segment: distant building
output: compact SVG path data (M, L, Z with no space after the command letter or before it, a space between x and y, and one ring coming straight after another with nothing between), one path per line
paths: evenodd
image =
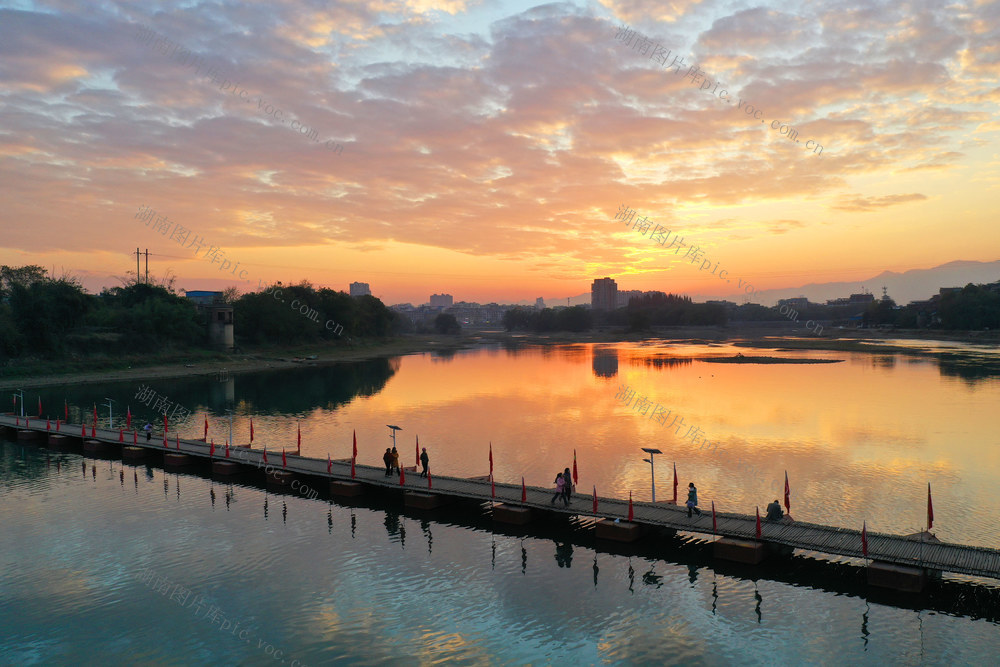
M371 295L369 284L360 282L352 282L349 287L350 297L357 297Z
M407 318L415 324L422 324L430 326L434 318L443 311L454 315L460 323L470 325L501 325L504 313L515 306L494 303L484 304L460 302L446 309L426 305L415 307L408 303L392 305L390 309Z
M539 296L536 300L535 307L536 310L542 310L545 308L545 304L543 298Z
M223 292L209 291L185 291L185 296L194 302L199 312L204 313L208 321L208 331L210 342L223 350L232 351L234 344L233 305L223 302Z
M828 306L857 306L861 305L865 306L875 302L875 296L869 293L856 293L847 298L840 298L826 301Z
M433 308L447 308L453 306L453 296L449 294L432 294L430 297L430 306Z
M591 291L591 306L594 311L611 311L617 308L618 299L617 297L618 291L616 282L608 277L600 279L595 279L592 284Z
M644 292L641 290L621 290L617 292L616 299L616 308L628 307L629 301L633 298L637 298L643 296Z
M795 297L797 298L780 299L776 302L778 307L787 306L791 308L801 308L803 309L809 307L808 298L804 297Z

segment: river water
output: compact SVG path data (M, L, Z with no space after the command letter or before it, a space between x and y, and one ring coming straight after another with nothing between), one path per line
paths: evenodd
M1000 652L996 582L950 577L929 596L891 596L867 589L856 564L801 557L756 570L714 564L700 538L685 535L616 554L595 543L585 522L536 531L495 533L487 517L463 512L421 517L387 501L350 506L267 493L262 489L6 443L2 444L0 584L0 662L7 664L422 664L448 660L464 664L580 663L735 664L890 662L895 664L990 663ZM404 465L414 465L416 436L439 474L485 475L492 441L496 479L546 485L577 456L580 492L650 499L652 481L640 447L659 447L655 470L658 499L670 499L676 463L682 494L689 481L697 482L702 507L745 512L780 497L787 470L796 519L888 532L914 532L925 527L927 483L934 494L934 532L943 540L996 547L1000 542L1000 450L995 427L1000 385L995 349L938 349L909 342L917 354L855 353L748 349L729 344L650 341L640 344L492 348L223 377L47 388L26 393L27 404L61 416L65 399L75 420L110 398L143 421L156 415L135 396L143 388L184 407L191 416L170 426L184 437L201 437L206 414L216 443L227 440L232 409L234 441L247 443L252 416L257 446L294 451L299 427L304 455L348 458L355 430L361 462L379 465L394 423ZM821 364L719 364L703 358L738 354L835 361ZM700 449L691 434L716 445Z

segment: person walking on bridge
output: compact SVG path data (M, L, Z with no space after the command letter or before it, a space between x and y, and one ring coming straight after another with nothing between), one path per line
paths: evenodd
M147 442L149 442L151 438L151 436L152 426L150 422L147 422L145 426L143 428L145 432Z
M427 477L428 473L429 457L426 450L426 447L424 447L420 456L420 460L422 467L422 471L419 477Z
M383 457L385 468L385 476L387 477L391 476L393 461L391 449L387 447Z
M393 471L398 475L400 474L399 455L397 450L394 446L391 449L391 462Z
M688 517L692 517L692 511L696 513L700 516L702 514L698 507L697 490L693 482L689 482L688 497L686 503L688 510Z
M556 492L552 499L550 504L554 504L556 500L562 498L565 502L564 483L563 473L557 473L555 480Z
M563 479L564 485L563 492L565 505L569 505L573 488L571 472L570 474L570 468L566 467L563 473Z

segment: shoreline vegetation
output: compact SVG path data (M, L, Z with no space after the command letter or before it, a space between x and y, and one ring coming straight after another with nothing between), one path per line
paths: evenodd
M875 303L855 317L831 307L803 314L827 321L826 332L804 330L787 320L782 310L746 303L730 312L718 303L695 303L688 297L658 292L631 299L628 306L604 313L581 306L534 309L517 306L505 311L501 323L463 329L453 313L417 311L416 316L393 310L372 295L356 296L304 281L241 294L236 287L187 297L177 294L172 276L150 283L125 275L120 286L89 295L74 276L50 277L43 266L0 267L0 389L60 384L203 375L223 370L238 373L292 367L296 364L325 365L426 352L448 354L471 347L611 343L669 346L690 345L760 348L786 353L796 350L827 350L934 357L966 376L976 367L980 377L1000 375L1000 360L973 349L951 348L933 340L996 345L1000 340L1000 285L970 286L942 295L935 330L917 328L919 311L908 307L899 312L888 298ZM776 356L747 359L728 363L794 363ZM708 349L698 356L702 359L731 355ZM859 317L865 328L842 328ZM891 339L926 339L915 346ZM236 344L233 352L221 351L219 346Z
M451 354L464 350L497 345L508 347L602 343L698 344L727 343L740 347L782 351L815 350L940 357L944 352L894 344L892 340L909 340L994 345L1000 344L1000 332L945 332L856 329L835 330L822 337L778 327L691 326L687 327L662 327L650 332L629 333L618 327L606 327L583 333L536 334L504 331L500 329L466 329L459 335L423 335L415 334L373 339L357 339L348 345L341 343L254 347L238 353L215 352L203 349L155 354L96 355L49 361L22 359L0 370L0 390L56 385L209 375L225 370L233 374L309 366L328 366L340 363L429 352ZM794 359L750 355L742 357L695 357L700 361L715 363L831 363L839 360Z
M701 362L715 363L748 364L819 364L842 363L845 359L822 359L800 358L788 358L765 356L745 356L741 353L731 357L712 357L694 358Z

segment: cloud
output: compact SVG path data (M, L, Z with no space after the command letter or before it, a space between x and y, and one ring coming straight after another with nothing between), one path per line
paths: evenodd
M890 195L878 197L856 197L848 199L842 199L840 203L831 207L832 209L853 212L870 212L876 210L910 202L928 200L927 196L917 193L912 194L898 195Z
M980 165L980 148L961 142L997 127L995 4L968 13L924 1L918 13L887 3L842 3L809 10L769 2L749 9L695 1L605 0L602 5L547 4L521 11L493 2L398 0L326 2L308 1L202 6L170 2L126 15L105 6L52 5L44 11L0 10L0 92L5 108L0 130L0 192L6 248L41 258L54 251L126 253L159 239L139 238L132 216L139 205L149 204L219 246L264 252L312 246L373 256L395 243L550 268L560 277L598 265L626 271L639 241L607 234L608 212L623 201L657 220L672 220L678 207L699 208L704 218L743 218L743 213L713 209L794 205L796 210L755 212L754 223L771 235L794 236L810 213L876 211L898 203L928 200L924 195L838 196L848 186L921 170ZM632 22L730 90L731 101L724 101L614 39L620 22ZM140 23L188 48L248 92L248 101L132 38ZM335 155L288 126L292 119L345 146ZM706 229L705 244L729 239L732 229ZM770 127L774 120L798 131L798 143ZM736 107L739 100L764 112L760 120ZM804 148L807 139L825 147L820 156ZM261 113L260 104L281 110L280 116Z

